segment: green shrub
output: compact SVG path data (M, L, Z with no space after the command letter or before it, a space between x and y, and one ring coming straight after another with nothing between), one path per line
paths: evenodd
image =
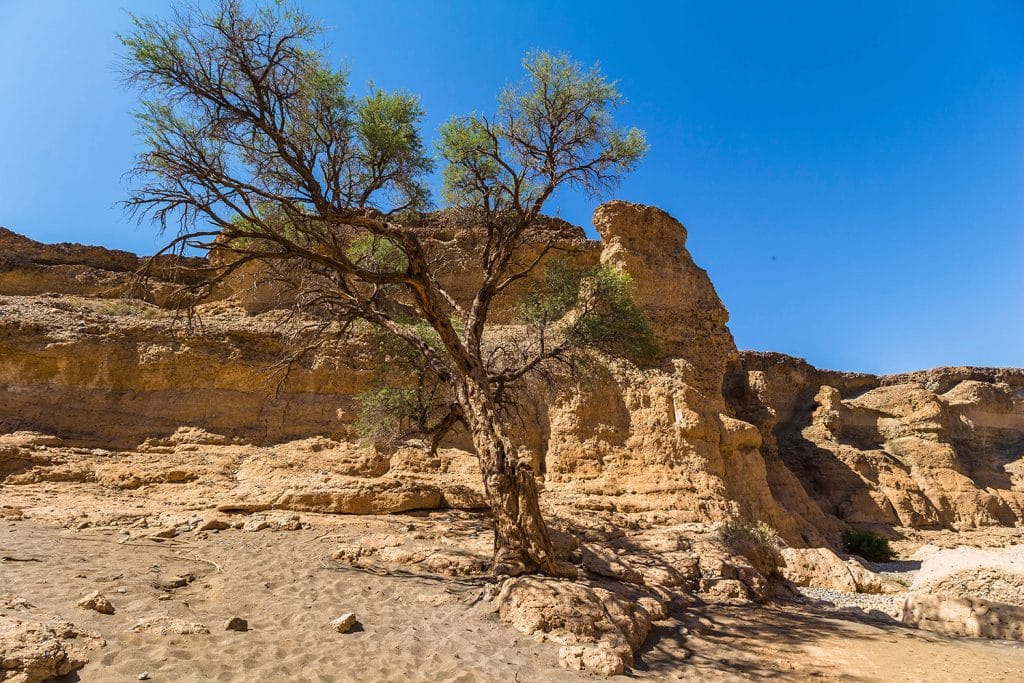
M766 523L760 521L755 524L751 524L737 518L733 518L723 523L719 529L720 536L725 544L730 547L734 547L746 545L765 546L778 546L779 540L776 531Z
M733 518L723 523L717 531L724 545L733 552L746 558L758 571L767 576L773 573L783 564L779 550L783 544L774 528L761 521L751 523L741 519Z
M891 560L895 554L886 538L875 532L864 530L846 530L842 536L842 543L847 553L858 555L870 561L883 562Z
M357 395L356 400L359 407L359 414L354 426L356 430L367 442L379 442L383 445L393 445L401 436L411 415L417 410L417 393L415 389L400 387L380 387Z

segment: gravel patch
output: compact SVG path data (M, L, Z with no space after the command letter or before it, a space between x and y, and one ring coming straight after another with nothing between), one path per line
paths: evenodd
M799 592L815 606L826 610L863 615L888 621L900 618L906 593L888 594L872 594L847 592L830 589L809 587L798 587Z
M873 562L865 560L860 560L864 565L873 572L889 575L906 574L912 574L921 568L922 562L918 560L898 560L886 562Z
M908 592L889 594L873 594L850 592L814 587L798 587L799 592L815 606L825 610L865 616L886 621L902 619L902 608ZM886 562L872 562L861 560L869 570L893 580L909 589L921 565L921 561L901 560Z

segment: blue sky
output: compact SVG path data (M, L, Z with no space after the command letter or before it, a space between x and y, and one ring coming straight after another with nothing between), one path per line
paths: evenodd
M451 114L491 109L500 86L519 77L521 55L532 47L567 51L587 63L598 60L630 100L619 119L647 130L651 154L614 196L662 207L686 224L694 259L708 270L731 315L730 325L740 348L781 351L835 369L892 372L946 365L1024 366L1024 2L597 2L333 2L308 0L303 4L330 27L331 57L351 68L352 81L418 92L428 113L423 134L433 140L438 125ZM1 0L0 5L0 224L43 241L77 241L148 252L160 242L149 226L135 227L116 205L128 193L122 179L137 148L129 116L134 97L120 86L114 67L119 48L115 33L128 29L124 6L141 15L166 13L166 3L149 0ZM589 228L594 201L565 195L548 209Z

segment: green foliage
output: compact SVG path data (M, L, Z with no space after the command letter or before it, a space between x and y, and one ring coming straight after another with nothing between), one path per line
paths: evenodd
M438 152L449 164L443 169L443 195L450 204L485 210L538 209L556 188L566 184L594 194L614 186L622 174L632 171L648 150L643 131L636 128L621 129L614 126L612 114L625 100L614 83L605 79L597 65L587 69L567 55L538 51L528 53L522 63L527 76L522 82L508 87L499 95L497 114L491 119L477 113L453 118L441 128Z
M767 576L775 572L783 563L780 551L783 544L775 529L763 521L750 522L737 518L733 518L720 525L718 532L722 541L729 550L746 558L758 571Z
M573 328L573 333L581 346L595 348L612 355L628 358L640 364L651 362L658 353L657 343L647 317L633 299L632 280L628 273L603 264L592 269L582 284L583 311Z
M777 547L781 544L777 532L769 525L762 521L750 523L737 518L733 518L728 520L719 527L719 535L723 542L734 551L748 546L761 547Z
M362 186L390 185L394 192L392 203L406 210L424 208L429 205L429 193L421 178L433 169L433 163L427 154L420 135L418 127L424 113L418 97L404 92L390 93L371 87L372 93L360 101L357 110L357 129L364 153Z
M587 269L577 267L565 259L551 259L544 267L539 281L524 297L519 308L521 317L534 329L541 331L554 326L561 328L567 347L572 350L597 350L641 364L648 363L656 357L658 348L648 320L633 298L632 280L627 273L603 264Z
M843 531L842 542L846 552L860 556L870 561L883 562L891 560L895 555L887 539L878 533L867 530L850 530Z
M365 439L384 446L394 445L399 438L421 431L424 424L450 404L450 388L441 382L428 364L423 363L422 356L412 343L377 326L366 326L366 345L370 352L369 364L374 370L369 382L372 388L356 397L360 410L354 428ZM442 345L438 333L425 321L409 321L415 336L442 354Z
M406 424L419 411L419 401L415 388L385 386L373 389L355 396L359 407L359 414L354 426L359 434L369 441L388 441L401 434Z
M483 119L475 114L465 117L455 117L443 124L439 131L438 153L449 162L442 168L442 197L448 205L489 209L504 208L503 203L507 198L501 188L511 181L497 154L497 140L492 138Z
M83 302L85 308L102 315L113 317L137 316L146 319L154 319L160 317L164 313L159 307L133 299L98 299L96 300L87 300Z
M377 273L383 273L404 272L407 266L407 260L405 254L390 240L368 233L360 235L353 239L346 250L346 256L359 267Z
M560 320L577 304L582 284L586 277L586 270L574 266L568 259L555 258L545 263L538 282L524 297L519 306L521 318L536 327L544 327Z
M648 149L643 131L634 127L627 129L615 129L612 119L613 111L626 102L615 84L605 78L596 64L587 69L564 53L555 54L545 51L531 51L523 58L523 65L528 77L518 85L506 88L499 97L499 110L505 119L514 123L509 125L510 140L513 150L525 157L534 157L533 162L544 162L533 149L544 145L542 137L551 130L578 149L556 149L555 165L570 168L574 161L585 155L597 160L602 172L624 173L632 170Z
M371 207L387 212L424 209L430 204L426 175L434 168L418 130L424 113L417 97L401 92L388 92L372 87L365 98L351 96L346 71L331 67L315 43L323 27L287 2L266 2L250 12L242 0L220 0L208 11L183 2L166 20L132 17L134 30L120 38L125 49L122 70L127 81L141 92L141 107L136 116L145 151L138 158L134 173L146 181L127 204L132 211L154 214L164 227L173 219L184 229L202 220L230 230L235 215L245 221L249 232L277 233L280 227L330 208ZM330 229L322 220L304 226L310 232Z

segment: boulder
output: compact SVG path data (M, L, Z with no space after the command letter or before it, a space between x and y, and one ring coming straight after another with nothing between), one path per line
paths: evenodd
M994 602L980 598L960 597L947 594L914 591L908 595L902 607L902 622L915 627L949 635L1024 641L1024 607Z
M88 650L103 646L104 642L98 635L80 631L70 623L56 618L38 621L30 619L0 615L0 680L11 683L40 683L64 676L83 667L88 659Z
M345 613L330 622L332 628L339 633L347 633L351 631L358 621L357 616L353 613Z
M495 600L495 609L503 621L522 633L561 644L560 663L566 667L606 675L617 673L633 663L633 653L642 645L651 629L652 622L665 617L665 607L657 597L644 593L615 593L607 588L587 583L537 577L517 577L505 580Z
M903 622L922 628L948 634L1016 640L1024 640L1024 544L1000 549L987 549L964 547L952 549L934 549L927 553L903 606Z
M115 613L115 609L112 603L104 596L97 592L93 592L84 597L77 603L78 607L95 611L100 613L109 615Z
M867 593L896 593L904 591L905 587L872 571L854 559L842 560L829 548L783 548L780 552L785 564L781 569L782 575L796 585L850 592Z

